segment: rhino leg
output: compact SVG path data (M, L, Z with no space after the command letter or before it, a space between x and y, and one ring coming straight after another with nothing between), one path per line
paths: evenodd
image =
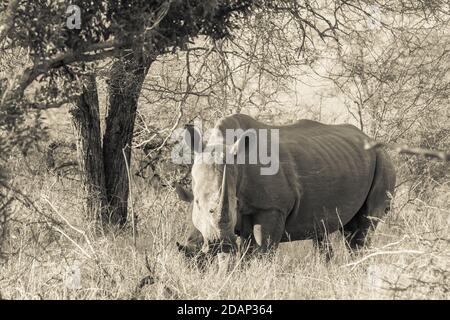
M370 213L368 209L366 203L358 212L343 228L343 234L344 234L347 246L350 251L356 251L364 247L367 243L368 234L370 230L376 228L377 221L372 221L368 217Z
M257 247L255 251L262 253L268 253L276 249L281 239L285 229L285 222L286 220L280 212L272 211L267 211L265 212L261 212L253 215L253 236L255 243L256 247Z
M253 220L251 215L242 215L240 218L239 230L236 231L239 236L238 251L238 255L241 256L245 255L246 256L250 256L256 249L257 245L253 236Z
M395 186L395 170L385 151L381 149L377 151L377 164L373 182L367 198L361 209L357 213L343 228L343 232L348 246L351 251L357 250L368 244L368 236L370 231L375 229L378 223L390 210L391 195L393 194Z

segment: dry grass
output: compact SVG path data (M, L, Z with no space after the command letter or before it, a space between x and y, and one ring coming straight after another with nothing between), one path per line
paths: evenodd
M354 256L346 252L340 235L335 234L332 239L335 249L335 258L328 264L321 258L308 241L283 244L272 260L251 259L225 276L218 275L214 264L203 274L188 264L176 250L175 241L184 238L186 207L177 201L173 192L168 189L155 193L142 181L135 181L133 200L138 219L138 238L135 246L130 229L115 235L99 236L84 233L88 228L83 222L77 181L58 177L45 172L38 162L30 169L24 169L23 163L17 161L15 186L30 197L35 209L17 203L9 222L10 237L6 245L9 258L0 268L0 293L2 298L13 299L375 299L448 299L450 286L449 218L450 186L444 185L434 191L435 197L424 202L417 199L408 201L407 191L405 187L398 190L393 211L374 233L371 247ZM70 288L79 269L81 280L79 288Z

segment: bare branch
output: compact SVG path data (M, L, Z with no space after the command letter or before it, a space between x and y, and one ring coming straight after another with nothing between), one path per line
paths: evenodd
M420 255L426 253L424 252L425 251L404 249L404 250L383 251L378 251L370 254L355 262L350 263L343 266L344 267L351 267L352 272L358 265L359 265L365 261L373 257L383 255L391 255L412 254L416 254Z
M29 104L28 104L31 109L41 110L54 109L59 108L64 105L70 103L71 103L79 96L72 96L70 97L69 97L60 101L55 102L51 103L43 103L29 102Z
M428 157L445 161L450 161L450 152L436 150L432 150L421 148L412 148L406 145L392 144L385 143L381 142L372 142L366 141L364 146L366 150L375 149L375 148L386 147L395 151L402 154L416 155Z

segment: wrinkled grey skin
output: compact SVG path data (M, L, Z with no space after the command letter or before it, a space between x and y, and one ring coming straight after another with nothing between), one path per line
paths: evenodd
M236 248L236 237L249 246L250 250L264 253L276 248L280 242L313 239L317 247L331 257L331 248L325 240L328 234L340 230L346 237L349 248L353 250L365 244L368 233L389 210L396 179L394 167L386 152L381 149L364 150L364 142L371 139L353 125L327 125L309 120L301 120L289 126L271 126L257 121L247 115L237 114L220 119L214 127L225 134L225 129L280 129L280 167L277 174L269 176L260 175L260 164L231 164L221 165L193 164L193 194L178 187L177 192L182 200L193 202L192 221L186 245L177 245L188 256L233 252ZM238 152L248 152L244 143L238 143ZM226 153L230 146L224 146Z

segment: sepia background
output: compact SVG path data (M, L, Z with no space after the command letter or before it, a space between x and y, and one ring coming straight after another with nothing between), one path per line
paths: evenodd
M450 297L450 166L445 151L450 149L450 4L439 0L358 1L326 0L300 1L177 0L133 1L40 1L0 0L0 298L9 299L445 299ZM190 207L176 197L175 185L190 186L189 166L173 165L170 155L174 142L172 133L199 118L208 129L220 118L233 113L246 113L266 123L287 124L303 118L329 123L352 123L388 148L396 166L398 180L392 211L376 230L369 246L354 256L347 252L341 234L331 236L336 255L328 264L307 240L284 244L272 259L251 259L224 276L218 274L213 264L203 273L181 255L174 244L185 240ZM402 145L415 156L397 152ZM430 150L431 158L422 154Z

